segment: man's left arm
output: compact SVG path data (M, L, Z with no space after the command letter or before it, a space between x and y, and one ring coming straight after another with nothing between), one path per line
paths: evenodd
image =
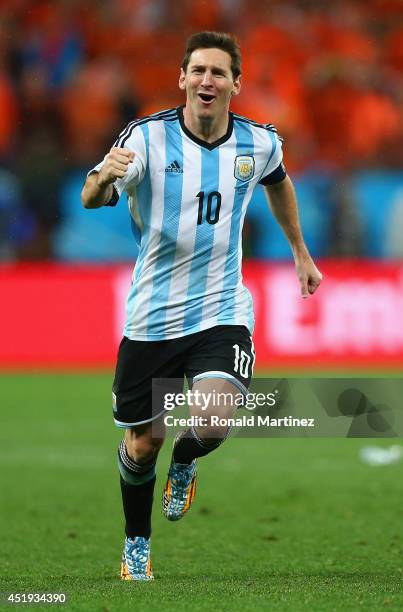
M296 195L291 179L287 175L283 180L274 184L270 184L264 185L265 193L268 198L271 210L289 242L295 262L296 271L300 284L302 297L306 298L317 290L322 280L322 275L314 263L309 253L304 241L300 224L298 210Z

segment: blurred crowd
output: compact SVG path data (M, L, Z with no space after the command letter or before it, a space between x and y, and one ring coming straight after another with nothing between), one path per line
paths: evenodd
M198 30L221 30L236 33L243 53L243 91L233 104L233 110L258 121L274 123L285 140L287 168L293 176L309 172L335 176L334 184L341 184L340 194L333 194L345 227L339 231L341 253L346 244L343 232L350 232L354 211L345 188L352 173L365 169L403 170L403 2L399 0L335 0L330 3L310 0L89 0L0 0L0 259L48 258L53 256L52 234L63 219L59 198L66 178L73 172L84 172L101 159L128 120L183 103L177 83L186 37ZM338 244L331 246L337 255Z

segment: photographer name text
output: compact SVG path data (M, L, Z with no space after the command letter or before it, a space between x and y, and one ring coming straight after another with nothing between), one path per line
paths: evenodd
M297 418L290 416L280 417L276 417L256 415L244 415L240 417L232 418L224 418L213 415L209 417L197 416L192 416L185 418L174 417L171 413L164 417L164 422L167 427L207 427L216 426L239 427L270 427L274 428L315 427L315 418Z

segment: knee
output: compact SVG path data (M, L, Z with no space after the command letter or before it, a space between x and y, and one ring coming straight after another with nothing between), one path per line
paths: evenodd
M125 436L125 442L128 455L135 461L138 463L147 463L157 458L159 452L163 443L163 438L154 438L149 434L137 435L129 429Z

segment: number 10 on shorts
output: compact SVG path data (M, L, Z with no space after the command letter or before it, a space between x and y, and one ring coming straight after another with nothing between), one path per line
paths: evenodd
M250 377L248 372L251 359L250 355L240 348L238 344L234 344L233 347L235 351L234 364L234 372L240 374L244 379Z

